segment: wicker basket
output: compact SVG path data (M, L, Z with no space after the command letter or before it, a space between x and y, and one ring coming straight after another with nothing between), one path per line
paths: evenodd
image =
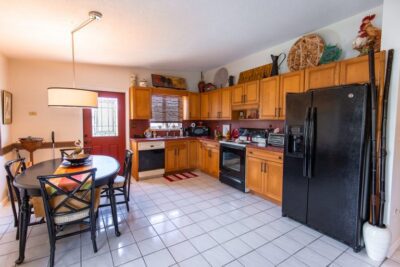
M315 34L311 34L302 37L294 43L289 52L287 61L288 65L290 71L296 71L304 69L304 68L317 66L323 53L325 44L323 39L319 35Z

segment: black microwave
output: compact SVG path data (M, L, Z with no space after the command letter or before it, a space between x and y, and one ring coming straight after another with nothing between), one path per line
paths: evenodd
M210 131L209 127L203 126L198 126L194 127L189 127L189 136L208 136L210 135Z

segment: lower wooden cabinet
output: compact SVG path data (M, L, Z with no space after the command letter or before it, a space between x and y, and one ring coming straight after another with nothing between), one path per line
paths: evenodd
M188 159L188 145L186 141L168 141L170 142L166 142L165 151L165 172L170 172L182 170L187 169L189 168Z
M259 149L250 148L247 150L246 161L246 179L247 187L251 190L266 197L271 200L275 202L280 204L282 200L283 169L282 154L275 152L263 151Z
M190 140L192 141L188 141L188 164L189 169L195 169L199 167L199 155L198 157L199 151L198 153L200 143L196 140Z
M214 142L206 141L200 141L199 154L198 152L199 158L199 169L204 172L216 178L220 177L219 176L219 155L220 157L219 148L219 144Z

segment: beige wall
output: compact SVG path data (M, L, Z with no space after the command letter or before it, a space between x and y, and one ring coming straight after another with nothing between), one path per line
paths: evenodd
M6 176L5 171L3 167L5 162L12 158L13 153L9 153L3 156L0 156L0 204L2 204L5 199L7 195L6 182ZM9 87L8 79L9 69L9 62L7 58L0 54L0 90L4 90L13 91ZM0 124L1 144L2 147L9 144L11 141L11 129L10 125L3 125L1 120ZM0 100L0 112L2 109L2 104Z
M37 137L41 137L50 142L51 131L55 131L56 141L68 141L82 139L82 113L81 109L73 108L56 108L47 106L47 88L51 86L72 86L72 68L71 63L63 62L13 59L9 59L9 86L13 89L14 99L14 120L12 126L12 141L17 142L19 137L33 136ZM126 92L126 105L128 108L128 90L130 83L130 76L134 74L138 75L139 79L145 78L150 81L150 73L156 73L167 74L185 77L191 90L195 90L194 89L200 76L198 72L170 72L122 67L87 64L77 64L77 72L76 87L96 90ZM52 157L52 153L51 149L35 151L35 162L43 161ZM30 116L28 112L36 112L37 116ZM126 135L128 140L128 119L126 122L127 133ZM129 109L126 107L127 117Z

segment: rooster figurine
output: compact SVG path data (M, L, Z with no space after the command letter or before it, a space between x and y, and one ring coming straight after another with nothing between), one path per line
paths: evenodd
M372 21L373 21L376 15L372 14L364 17L360 26L357 38L353 42L353 49L354 49L360 52L360 56L365 55L368 53L369 48L373 48L375 52L379 52L381 43L381 29L378 28L372 25Z

